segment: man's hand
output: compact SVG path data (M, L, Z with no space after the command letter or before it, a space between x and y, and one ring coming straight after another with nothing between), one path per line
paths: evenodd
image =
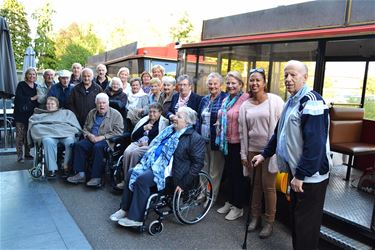
M86 137L88 140L95 144L96 143L105 139L104 136L96 136L92 134L88 134Z
M294 176L293 179L291 181L291 187L294 192L304 192L303 187L302 189L303 183L303 181L295 178Z
M175 190L177 192L178 191L183 192L183 189L181 187L177 186Z
M254 156L251 161L252 166L255 167L259 166L260 165L264 162L265 158L260 154L255 156Z

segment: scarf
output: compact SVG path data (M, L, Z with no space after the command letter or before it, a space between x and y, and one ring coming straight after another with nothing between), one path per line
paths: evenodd
M224 155L228 155L228 148L227 135L226 137L227 131L227 114L228 110L232 107L241 96L243 92L241 90L231 101L229 97L229 96L226 98L221 109L221 116L219 120L219 125L220 131L216 137L215 142L215 144L219 146L220 151L222 151Z
M165 189L165 169L168 165L178 145L180 136L189 128L193 126L189 126L179 131L175 131L172 124L166 128L156 137L152 141L147 151L138 164L134 167L130 178L129 185L129 189L133 191L134 183L138 177L144 172L149 169L151 169L154 175L154 181L156 184L159 191ZM167 140L161 150L160 156L155 159L155 154L158 148L164 140Z
M143 89L140 89L139 92L135 93L135 94L132 92L131 91L128 95L128 107L131 108L136 107L139 99L139 98L148 94L144 93Z

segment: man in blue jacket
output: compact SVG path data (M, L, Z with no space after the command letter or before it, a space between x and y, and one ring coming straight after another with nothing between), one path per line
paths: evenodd
M262 154L255 156L252 160L254 167L256 167L267 158L276 153L281 171L288 171L291 176L291 180L290 184L291 190L292 226L293 249L317 249L319 238L325 195L329 177L329 172L331 164L329 142L328 138L329 118L329 110L322 97L316 92L312 90L307 86L306 82L308 75L308 70L306 65L299 61L292 60L288 62L284 69L285 85L287 90L291 95L286 103L274 134L267 145Z
M51 96L56 97L59 101L60 107L64 108L68 108L67 107L66 103L74 87L74 85L70 83L69 78L70 80L70 72L67 70L62 70L58 72L58 78L59 82L51 87L48 93L48 96Z

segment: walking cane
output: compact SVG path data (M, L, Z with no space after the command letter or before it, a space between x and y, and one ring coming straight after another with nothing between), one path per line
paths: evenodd
M253 171L251 185L250 197L249 202L249 207L246 221L245 232L245 236L244 241L242 245L242 249L247 249L247 241L248 229L250 222L251 205L252 201L253 193L255 178L255 171L254 162L250 162L252 163Z

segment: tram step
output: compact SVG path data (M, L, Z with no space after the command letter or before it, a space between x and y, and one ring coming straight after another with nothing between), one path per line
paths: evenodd
M334 245L343 249L358 250L369 250L373 249L373 248L363 243L342 234L327 227L323 226L321 226L320 233L320 237L325 240Z

